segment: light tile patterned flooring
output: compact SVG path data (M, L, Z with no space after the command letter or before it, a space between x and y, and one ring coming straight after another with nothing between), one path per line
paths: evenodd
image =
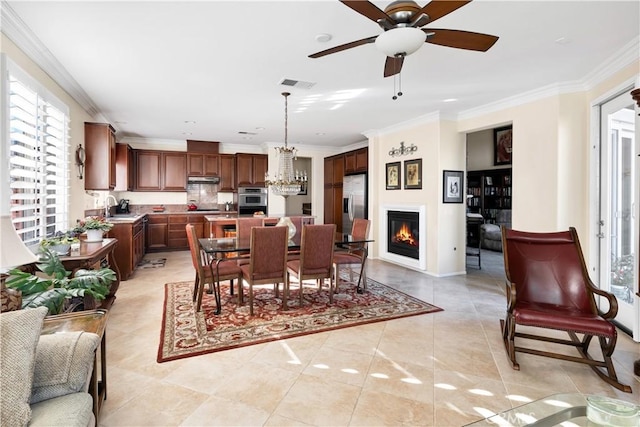
M150 253L147 258L167 257L165 268L138 270L131 279L121 284L109 320L107 333L108 394L99 422L99 426L203 426L207 425L278 426L376 426L381 425L460 426L534 399L561 392L579 392L614 397L640 403L640 379L632 374L633 360L640 358L640 345L621 332L614 358L619 379L633 387L633 394L622 393L601 381L588 366L519 353L520 371L511 369L502 344L498 321L505 313L504 274L501 253L483 251L482 270L471 267L477 260L471 258L467 276L437 278L377 260L367 263L369 277L443 308L442 312L338 330L158 364L156 360L162 316L165 283L194 279L189 252Z

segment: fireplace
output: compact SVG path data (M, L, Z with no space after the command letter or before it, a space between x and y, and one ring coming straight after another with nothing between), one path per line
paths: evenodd
M419 259L419 241L420 235L419 212L414 212L398 211L390 210L388 213L387 225L388 231L387 245L388 244L387 252L417 259Z
M379 230L378 235L380 239L378 250L380 259L421 271L427 271L427 234L426 205L407 203L381 204L379 208ZM390 218L398 213L402 216L397 219L409 223L405 228L414 236L408 236L403 232L401 237L397 238L390 236ZM400 231L403 227L399 225Z

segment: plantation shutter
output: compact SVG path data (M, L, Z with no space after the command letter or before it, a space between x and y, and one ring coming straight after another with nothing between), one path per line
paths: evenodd
M9 109L10 131L9 143L10 209L14 226L26 245L34 244L58 231L65 231L68 227L69 174L68 169L68 120L67 107L47 93L25 82L25 77L10 68L9 73Z

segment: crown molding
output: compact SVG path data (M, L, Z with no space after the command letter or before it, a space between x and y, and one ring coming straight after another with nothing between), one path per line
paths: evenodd
M22 51L60 86L64 90L90 115L93 117L100 115L100 110L89 96L48 49L22 20L9 5L5 0L0 3L0 25L1 31L19 47Z
M588 74L583 80L588 89L591 89L603 81L612 76L617 72L636 61L640 60L640 36L637 36L624 46L617 52L604 61L602 65Z
M411 119L380 129L370 129L361 133L368 138L390 134L413 128L418 126L443 120L455 120L455 118L443 115L440 111L433 112Z

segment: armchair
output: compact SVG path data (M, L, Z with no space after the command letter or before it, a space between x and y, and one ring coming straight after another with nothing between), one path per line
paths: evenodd
M514 369L519 371L520 367L516 360L516 352L520 352L586 364L590 366L598 376L611 385L625 392L632 392L631 387L618 381L611 356L615 348L618 333L611 321L617 315L618 305L615 296L596 287L589 278L576 230L572 226L568 231L548 233L532 233L502 228L502 243L507 281L507 309L506 318L500 321L505 349ZM515 338L541 341L548 343L576 347L580 357L516 345ZM515 331L520 326L567 332L569 339L561 339L540 333ZM594 336L598 339L602 355L602 359L596 359L587 351ZM609 304L605 313L596 306L595 296L599 296Z
M93 411L93 400L88 392L91 375L93 371L95 352L100 340L97 334L85 332L67 332L44 335L40 335L47 308L42 307L35 309L26 309L0 314L0 329L2 346L0 347L2 371L0 373L0 425L57 426L95 426L96 420Z

